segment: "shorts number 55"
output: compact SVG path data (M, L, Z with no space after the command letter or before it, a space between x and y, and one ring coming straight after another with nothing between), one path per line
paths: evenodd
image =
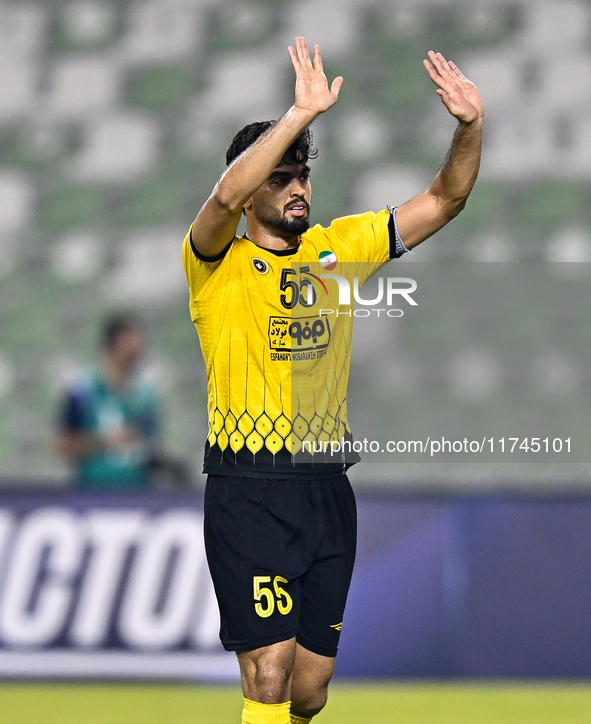
M291 611L293 604L292 598L279 584L289 582L284 577L276 576L273 580L273 586L274 592L263 584L271 584L271 576L255 576L253 579L253 585L255 604L255 610L258 615L263 618L267 618L273 614L276 605L280 614L286 615ZM264 606L261 599L265 599L266 603Z

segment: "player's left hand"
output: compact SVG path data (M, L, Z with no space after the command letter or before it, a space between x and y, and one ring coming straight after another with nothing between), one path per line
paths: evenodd
M468 124L484 116L483 104L475 85L464 76L453 62L447 60L439 53L428 51L429 59L422 61L432 81L439 86L437 92L449 112L461 122Z

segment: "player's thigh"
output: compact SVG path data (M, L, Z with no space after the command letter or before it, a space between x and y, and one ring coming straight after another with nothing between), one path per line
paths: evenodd
M227 650L239 651L256 649L289 639L296 635L299 617L299 572L302 566L298 559L298 551L289 546L291 525L285 523L283 516L275 515L269 508L269 483L264 481L222 478L218 479L211 475L206 489L205 512L205 532L208 561L221 615L221 640Z
M345 475L343 480L329 481L323 484L324 492L323 517L321 522L323 527L322 541L315 559L309 569L300 579L300 619L298 629L297 642L312 652L325 657L335 657L338 647L346 602L352 576L356 551L357 520L355 498Z

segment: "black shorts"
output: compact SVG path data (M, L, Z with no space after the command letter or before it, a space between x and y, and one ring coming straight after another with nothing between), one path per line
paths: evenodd
M336 655L345 605L354 563L356 544L356 506L353 492L346 476L324 480L264 480L209 475L205 495L205 541L208 561L221 613L221 641L226 650L239 651L258 648L295 637L302 646L315 653L331 657Z

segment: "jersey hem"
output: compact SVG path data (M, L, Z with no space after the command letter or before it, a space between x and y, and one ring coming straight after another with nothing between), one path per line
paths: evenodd
M316 472L299 472L295 469L291 471L263 471L238 469L233 470L213 468L204 464L203 473L221 477L229 477L255 479L276 480L300 480L304 479L313 480L327 480L342 477L350 466L344 465L338 470L334 469L330 471Z

